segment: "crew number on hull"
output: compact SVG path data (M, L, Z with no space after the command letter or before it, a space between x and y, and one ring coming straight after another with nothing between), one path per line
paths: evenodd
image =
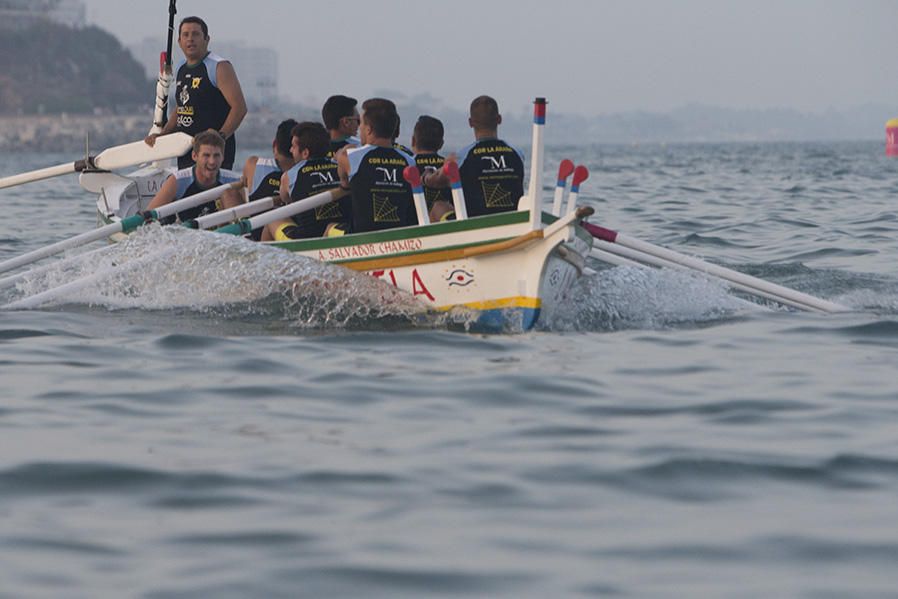
M391 269L389 270L375 270L368 273L375 278L387 281L395 287L405 289L410 289L413 296L417 296L422 295L432 302L436 301L434 297L426 286L417 269L412 269L410 284L408 287L399 285L395 271Z

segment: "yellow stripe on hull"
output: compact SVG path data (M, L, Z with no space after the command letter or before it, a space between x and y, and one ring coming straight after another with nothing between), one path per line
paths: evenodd
M459 307L482 311L487 310L524 308L531 309L537 309L541 308L541 302L540 298L519 296L500 299L464 303L447 306L438 307L437 310L446 311Z

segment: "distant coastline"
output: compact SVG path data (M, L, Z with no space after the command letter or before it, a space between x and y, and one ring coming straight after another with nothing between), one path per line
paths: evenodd
M551 145L684 143L769 142L841 140L885 140L885 122L891 115L889 107L873 105L815 115L792 110L743 110L701 106L686 107L666 113L619 113L590 116L551 114L546 132L546 142ZM152 122L152 109L147 105L143 110L122 114L61 114L0 116L0 151L84 151L85 139L89 136L91 151L142 139L148 132ZM409 143L413 123L419 114L431 114L443 119L446 129L445 152L454 150L470 142L470 130L467 126L467 115L462 111L445 107L437 101L427 102L404 98L398 91L395 95L403 120L402 143ZM320 120L320 108L295 104L284 104L270 111L251 110L237 132L240 148L269 148L278 122L289 117L300 120ZM526 149L530 141L531 116L523 112L505 111L501 134L506 140Z

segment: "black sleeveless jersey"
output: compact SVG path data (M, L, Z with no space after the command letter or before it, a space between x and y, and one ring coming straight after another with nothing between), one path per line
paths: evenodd
M217 64L225 59L213 53L208 53L203 60L195 64L182 63L176 73L176 108L177 130L193 135L208 129L220 130L226 120L231 108L217 86ZM235 154L236 140L233 135L227 139L222 167L228 169L232 168ZM179 168L186 168L194 163L189 151L185 156L179 158Z
M328 158L314 158L299 163L288 171L291 188L290 196L293 202L299 201L322 192L339 187L340 182L337 164ZM299 230L299 234L293 238L322 237L329 223L340 223L348 226L350 218L350 198L346 196L292 217Z
M467 147L460 152L458 163L468 216L472 217L516 210L523 193L524 165L522 154L514 147L499 139L483 139Z
M411 156L394 148L368 145L347 152L350 165L349 177L352 200L352 233L408 226L417 224L417 217L413 201L411 187L404 179L403 172L406 167L415 164Z
M417 153L414 158L422 178L425 172L438 170L442 168L445 162L445 158L436 153ZM452 203L451 192L449 188L434 188L424 185L424 190L428 210L432 210L433 204L437 201L443 201Z
M176 81L177 129L193 135L208 129L219 130L223 125L231 109L217 85L217 65L224 59L209 52L203 60L195 64L183 63L177 71Z

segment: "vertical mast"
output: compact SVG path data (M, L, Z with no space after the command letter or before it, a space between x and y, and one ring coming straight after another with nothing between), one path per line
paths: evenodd
M529 188L527 194L529 201L531 230L541 229L542 219L542 174L544 161L543 132L545 125L547 99L538 97L534 101L534 113Z

